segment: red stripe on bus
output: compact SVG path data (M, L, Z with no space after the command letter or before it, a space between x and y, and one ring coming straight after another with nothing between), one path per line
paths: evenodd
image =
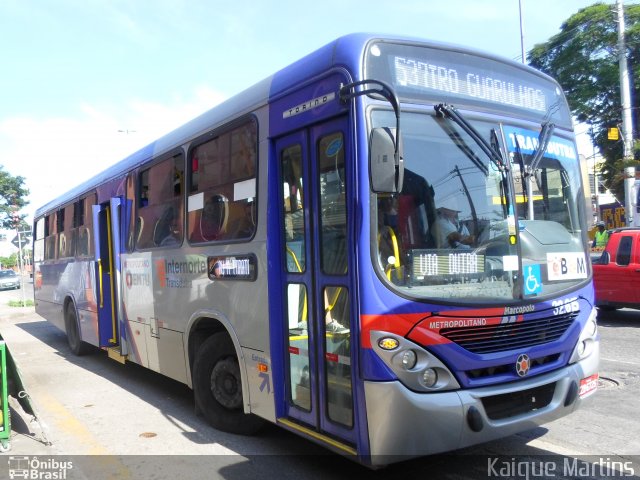
M439 335L439 327L430 327L430 325L440 323L444 324L467 320L471 323L478 320L482 321L489 325L501 324L503 320L505 307L492 307L483 309L457 310L449 311L447 315L430 316L432 312L425 312L413 314L395 314L361 315L361 322L362 330L361 343L363 348L371 348L370 331L375 330L387 332L403 337L407 336L411 330L415 327L408 338L423 345L433 345L451 343L447 339ZM521 321L521 314L516 321Z
M416 314L394 314L372 315L360 315L362 333L361 338L361 343L363 348L371 348L370 335L370 331L375 330L383 331L395 334L402 337L406 336L413 326L430 314L425 312Z

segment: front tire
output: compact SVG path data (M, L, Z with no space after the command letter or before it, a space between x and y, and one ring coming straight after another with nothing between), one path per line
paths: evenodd
M244 413L243 404L241 374L234 346L228 336L224 333L217 333L206 339L197 352L193 368L193 383L194 395L197 408L214 428L225 432L248 435L256 433L265 422L254 415Z

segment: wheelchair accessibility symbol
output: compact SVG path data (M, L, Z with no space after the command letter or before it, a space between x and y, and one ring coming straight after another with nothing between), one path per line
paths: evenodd
M528 295L540 293L542 290L541 276L541 272L540 265L530 265L525 267L524 284L524 290L525 295Z

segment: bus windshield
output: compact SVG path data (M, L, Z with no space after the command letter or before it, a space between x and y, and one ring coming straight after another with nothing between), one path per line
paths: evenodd
M503 164L465 130L452 120L427 113L403 112L402 117L405 169L403 188L399 194L376 194L372 249L382 277L406 296L437 301L501 302L556 293L579 283L588 277L582 238L582 220L577 209L580 192L575 189L580 183L577 161L565 152L575 152L572 142L554 136L534 171L527 168L535 154L538 133L492 122L466 119L470 126L505 159ZM373 127L389 124L392 113L374 109L371 118Z

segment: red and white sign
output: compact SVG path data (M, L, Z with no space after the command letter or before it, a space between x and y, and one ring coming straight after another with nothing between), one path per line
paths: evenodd
M596 372L596 374L590 376L586 378L583 378L580 382L579 394L580 398L584 398L592 394L596 391L598 387L598 382L599 376Z

